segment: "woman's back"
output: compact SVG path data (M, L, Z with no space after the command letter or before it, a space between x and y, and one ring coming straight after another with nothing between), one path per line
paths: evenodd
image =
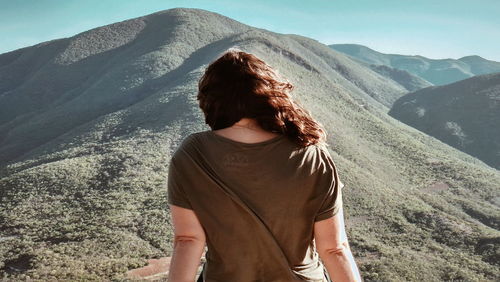
M244 143L220 135L211 130L192 134L185 138L171 160L169 171L168 187L170 204L194 210L206 234L208 249L203 277L207 281L325 281L324 269L314 245L314 222L331 217L339 211L341 203L340 199L341 187L336 168L326 148L315 145L300 147L283 135L278 135L262 142Z

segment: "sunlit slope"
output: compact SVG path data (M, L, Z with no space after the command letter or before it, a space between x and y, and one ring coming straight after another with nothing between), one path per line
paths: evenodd
M382 75L391 79L401 85L409 91L415 91L427 87L434 85L423 79L404 70L394 68L383 65L379 65L369 64L369 67L376 72Z
M500 169L500 73L478 76L440 87L429 87L406 95L397 100L389 113L393 117L430 135L456 148L480 159L494 168Z
M229 48L236 47L255 54L276 68L297 87L292 93L327 129L333 157L345 186L344 201L349 240L366 281L436 281L446 279L493 279L499 276L497 254L500 174L482 162L396 120L386 114L388 105L405 91L402 87L315 40L295 35L282 35L250 27L214 13L196 9L171 9L131 21L142 29L127 43L109 38L116 32L109 26L87 32L90 42L81 44L77 51L66 51L73 41L79 41L83 35L15 51L21 55L42 47L53 58L66 53L63 67L51 59L30 68L16 86L2 82L0 159L5 160L0 181L0 270L14 280L28 276L47 280L121 278L127 270L144 265L147 258L171 255L172 233L166 196L167 165L173 151L188 134L208 129L196 101L197 82L207 64ZM15 65L17 60L9 53L0 56L3 70ZM79 82L67 86L63 74L73 74ZM16 91L23 85L42 79L29 91ZM60 79L43 74L50 73L51 69L59 69ZM42 93L36 102L30 96L37 88ZM97 34L102 35L101 44L93 44ZM78 70L81 64L85 64L87 72ZM48 85L56 85L61 91L54 91ZM50 50L56 44L60 50ZM96 46L108 46L99 51Z

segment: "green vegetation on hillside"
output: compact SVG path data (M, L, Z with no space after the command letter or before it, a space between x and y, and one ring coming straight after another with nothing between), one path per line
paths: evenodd
M480 159L496 169L500 169L500 103L500 73L496 73L477 76L451 84L443 86L426 88L406 95L398 99L387 114L458 149Z

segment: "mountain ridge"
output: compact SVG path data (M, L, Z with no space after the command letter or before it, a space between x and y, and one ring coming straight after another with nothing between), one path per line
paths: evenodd
M60 127L68 129L75 125L62 117L75 115L83 111L80 107L87 104L93 105L87 101L95 101L99 103L95 105L104 105L106 100L111 101L112 95L102 95L92 94L106 91L117 96L121 93L128 93L117 107L124 107L128 103L132 103L137 99L141 99L143 93L148 93L147 88L145 92L140 88L149 87L148 84L137 87L136 83L141 83L141 80L148 79L148 77L133 78L138 75L133 73L154 73L149 78L153 79L160 76L164 75L169 71L173 70L174 66L168 66L162 69L163 64L162 60L152 61L141 68L154 68L150 70L146 70L133 66L139 64L145 65L143 62L138 63L127 61L119 61L120 67L114 67L114 69L106 69L106 64L104 68L97 69L93 68L93 64L102 60L97 53L94 57L81 63L84 70L80 67L71 74L71 69L66 70L67 67L61 67L57 64L59 57L53 58L56 64L45 66L44 72L47 74L37 82L23 87L23 92L18 95L14 92L8 95L4 93L0 99L0 133L8 139L11 128L15 125L20 131L19 122L23 122L22 118L29 119L30 107L33 111L39 108L41 104L45 104L43 100L36 101L29 104L23 103L24 100L30 99L30 97L22 97L30 93L36 93L30 95L35 97L47 95L50 99L54 99L54 93L64 93L65 97L60 97L61 103L58 105L73 104L73 108L57 112L57 108L43 114L53 116L42 118L42 120L49 120L60 124ZM340 68L340 75L335 75L342 80L341 84L352 84L349 80L360 81L356 84L347 86L361 89L363 93L362 96L373 96L376 100L381 102L387 107L387 111L394 100L406 93L406 89L395 83L391 86L391 82L388 82L386 78L363 68L353 65L354 68L348 69ZM116 80L121 80L120 86L116 85L104 84L105 89L99 85L102 79L96 78L96 74L103 71L108 73L106 75L114 75ZM348 59L341 54L330 61L330 65L326 64L320 60L316 60L328 70L332 66L343 66ZM15 147L9 147L3 153L0 148L0 155L2 160L7 160L19 152ZM102 106L86 109L88 117L87 121L91 121L92 115L92 111L97 111L97 115L104 114ZM248 31L247 25L239 25L233 20L236 29L236 33L240 33ZM274 34L268 32L262 33L262 30L253 30L248 34L255 34L259 36L269 36ZM80 91L81 87L85 87L85 83L91 83L91 90L100 87L93 92L86 90ZM53 77L61 77L57 80L67 79L65 83L59 84L50 82ZM31 138L33 145L27 144L27 146L36 146L36 139L43 137L43 133L36 133L37 138ZM40 91L38 85L43 83L47 85L46 81L50 81L46 91ZM74 37L76 42L79 40L79 36L88 35L90 31L95 31L99 29L93 29L88 32L84 32ZM23 104L23 108L11 106L17 102L16 100L20 100ZM177 13L172 12L174 17L182 17L182 10L177 10ZM304 64L304 60L297 56L292 57L300 64ZM160 12L151 14L150 17L160 17L165 14ZM189 33L185 33L189 36L180 42L187 42L191 40ZM114 60L121 53L113 54L110 60ZM143 20L143 17L131 21L134 23ZM274 41L274 43L264 43L279 46L278 41ZM371 78L370 83L364 82L366 77ZM116 26L116 24L106 26L109 31L111 26ZM286 47L281 47L286 56ZM220 33L224 28L216 27ZM32 133L21 133L24 134L36 134L30 130L28 131ZM123 24L128 22L126 20L117 24ZM234 35L236 41L239 40L237 35ZM121 50L129 57L126 50ZM76 58L65 58L71 61ZM43 124L38 128L46 128ZM131 73L128 78L126 72ZM22 111L22 115L15 111ZM179 33L183 32L181 26ZM188 56L187 54L182 56L184 58ZM311 69L310 65L305 67ZM139 23L134 26L141 26ZM94 81L89 81L89 79L94 79ZM216 16L220 19L221 15ZM203 25L198 23L199 27ZM301 38L296 36L292 38ZM374 106L377 103L373 101ZM70 76L67 80L68 73ZM220 37L225 35L217 35ZM42 72L41 68L38 72ZM247 35L240 35L244 37ZM202 44L198 46L201 48ZM83 95L85 100L81 97Z
M366 46L358 44L331 44L329 47L366 63L377 65L384 65L390 67L407 71L435 85L443 85L451 83L477 75L500 72L500 62L488 60L476 55L465 56L458 59L447 58L445 59L432 59L419 55L385 54L372 49Z

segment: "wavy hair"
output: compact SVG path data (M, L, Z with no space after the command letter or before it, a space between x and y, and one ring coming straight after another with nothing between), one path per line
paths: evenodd
M256 119L261 128L267 131L284 134L298 145L302 147L318 143L326 145L327 133L320 123L312 118L311 114L290 96L290 92L294 89L293 85L270 66L254 55L235 49L230 49L210 64L199 81L197 99L205 117L205 122L214 130L229 127L243 118L251 118Z

